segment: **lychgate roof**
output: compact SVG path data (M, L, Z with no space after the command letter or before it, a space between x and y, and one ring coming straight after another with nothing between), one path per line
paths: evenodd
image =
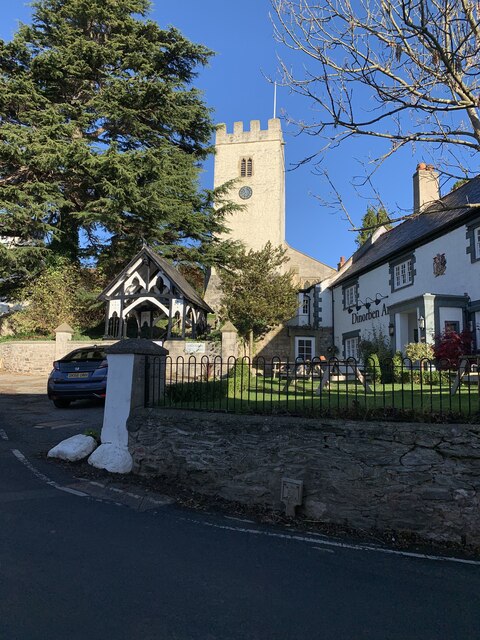
M133 266L137 263L139 259L146 257L162 272L166 275L183 297L189 302L211 314L211 309L203 299L187 281L184 277L171 263L148 247L144 246L141 250L102 292L98 299L106 300L110 298L109 292L128 277Z

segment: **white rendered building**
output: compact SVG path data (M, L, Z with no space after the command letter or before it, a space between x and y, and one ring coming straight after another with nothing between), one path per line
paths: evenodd
M438 177L432 166L421 163L414 175L414 216L388 231L382 228L345 263L331 283L333 340L341 357L357 357L359 339L369 339L375 331L390 338L393 350L404 352L407 344L413 342L433 343L435 337L445 331L469 329L473 331L477 347L480 346L480 177L474 178L440 199L438 188Z

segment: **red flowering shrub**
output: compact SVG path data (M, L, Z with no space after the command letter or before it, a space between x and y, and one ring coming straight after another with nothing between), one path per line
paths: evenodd
M471 354L472 350L472 333L468 330L463 330L460 334L454 331L446 331L435 337L434 355L437 361L437 369L458 369L459 360L462 356Z

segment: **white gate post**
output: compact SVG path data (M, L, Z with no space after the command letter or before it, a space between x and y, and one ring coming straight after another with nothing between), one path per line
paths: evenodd
M118 473L128 473L132 470L133 461L128 449L128 440L127 421L132 409L144 406L145 396L145 386L149 381L145 379L145 365L147 356L160 357L160 371L164 371L168 351L148 339L125 339L107 348L108 371L105 407L103 425L101 433L101 444L89 457L88 462L95 467Z

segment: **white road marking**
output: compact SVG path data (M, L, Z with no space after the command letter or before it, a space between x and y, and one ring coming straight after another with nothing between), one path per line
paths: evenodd
M167 497L164 499L156 499L152 497L147 494L143 495L133 494L135 493L130 492L95 481L86 481L90 485L98 487L117 493L128 496L135 499L140 500L146 500L154 504L161 505L165 505L174 502L174 500ZM84 479L80 479L84 481Z
M79 496L86 497L89 495L79 491L73 490L68 489L67 487L63 487L59 484L46 476L33 466L27 458L17 449L12 449L13 454L24 466L30 470L33 475L43 482L56 489L67 492L74 493Z
M192 518L180 518L183 520L204 526L240 533L245 533L308 543L317 546L321 546L361 551L373 552L414 558L418 559L465 564L480 566L480 560L472 560L447 556L442 556L431 554L425 554L418 552L413 552L391 549L371 545L361 544L349 543L326 539L324 540L306 535L291 534L275 532L270 531L225 525L203 521Z
M80 422L66 422L64 421L60 423L58 421L54 423L39 423L33 426L36 429L47 429L54 430L61 429L69 427L75 427L81 429L85 425Z
M7 434L4 429L0 429L0 438L6 441L10 440L9 439Z
M88 495L80 491L67 487L61 486L57 486L56 488L62 491L75 495L83 497L84 497Z
M315 537L308 535L282 533L257 529L217 524L192 518L179 518L185 521L204 526L240 533L244 533L307 543L313 545L318 551L323 550L317 547L330 547L358 551L375 552L390 555L396 555L418 559L465 564L480 566L480 561L453 557L390 549L371 545L348 543ZM90 497L85 493L60 485L46 476L34 467L18 449L11 449L13 455L39 479L56 489L82 497ZM110 488L99 482L89 481L92 485L117 491L138 499L143 498L147 499L155 504L164 505L166 501L156 500L148 496L139 496L135 494L124 492L116 488ZM227 519L236 519L227 515ZM102 502L99 498L95 500Z
M248 523L251 524L255 524L253 520L246 519L232 516L225 516L224 515L225 519L231 520Z

